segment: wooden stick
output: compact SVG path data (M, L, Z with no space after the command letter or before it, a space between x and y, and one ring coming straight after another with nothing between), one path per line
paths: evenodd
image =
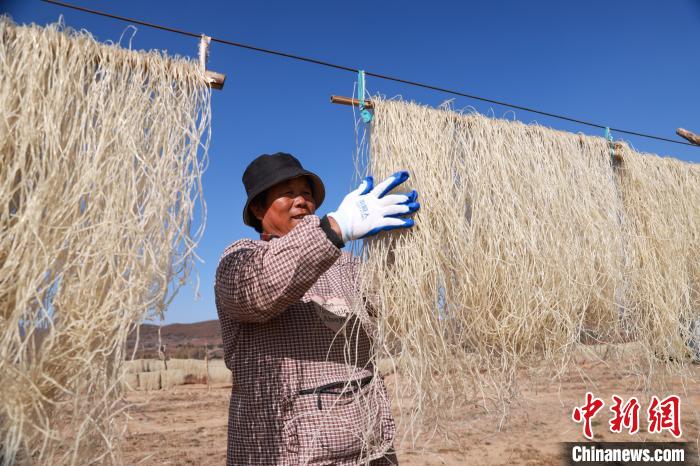
M332 95L331 98L331 103L345 105L359 106L360 104L359 100L357 99L347 97ZM365 108L373 108L373 103L369 100L365 100Z
M675 133L684 138L693 144L698 145L700 145L700 136L694 133L689 131L682 128L678 128Z
M623 148L623 144L619 141L614 143L613 167L614 166L621 166L624 161L623 157L621 152Z
M219 90L223 89L225 79L225 75L220 73L208 70L206 68L209 52L209 46L212 38L203 34L201 37L199 45L199 60L200 68L204 73L207 84L210 88Z
M205 77L207 81L208 86L214 89L220 90L223 89L226 77L225 75L214 71L206 70L205 73Z
M205 343L205 358L206 376L207 390L210 390L209 377L209 360L208 356L209 352L208 349L208 345L209 344Z

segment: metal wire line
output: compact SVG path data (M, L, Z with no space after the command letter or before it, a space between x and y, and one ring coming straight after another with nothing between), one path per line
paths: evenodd
M391 81L453 95L490 103L566 121L600 129L604 129L608 126L571 117L539 110L498 100L486 98L462 92L373 72L365 71L365 75L385 80ZM264 48L219 38L212 37L211 41L240 48L283 57L336 69L357 73L359 69L312 58ZM201 34L116 15L84 7L74 5L54 0L39 0L43 2L114 19L196 38L200 38ZM695 146L695 144L640 132L611 127L610 130L619 133L668 142L682 145Z

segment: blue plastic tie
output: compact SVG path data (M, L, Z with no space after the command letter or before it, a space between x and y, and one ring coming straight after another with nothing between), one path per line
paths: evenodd
M365 102L364 98L365 90L365 70L358 70L358 97L360 110L360 114L362 118L365 123L369 123L372 119L372 114L369 110L365 108Z
M605 136L609 144L610 154L611 160L614 164L615 159L614 144L610 129L611 128L607 127L605 129Z

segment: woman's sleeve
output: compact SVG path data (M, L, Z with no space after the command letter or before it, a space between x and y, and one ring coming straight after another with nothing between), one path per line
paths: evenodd
M329 238L326 229L322 228L318 217L310 215L305 217L289 233L261 248L238 248L225 255L220 261L216 271L215 294L217 309L239 322L265 322L281 313L292 304L301 299L306 292L329 267L337 260L341 253L340 249Z

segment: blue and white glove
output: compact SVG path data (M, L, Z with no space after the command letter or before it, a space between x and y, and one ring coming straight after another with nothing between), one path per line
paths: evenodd
M342 240L346 242L352 240L364 238L385 230L412 227L414 223L413 219L400 218L400 216L417 211L420 206L416 199L418 194L415 190L406 194L385 194L408 179L409 175L407 171L399 171L374 187L373 177L367 177L358 188L347 195L341 203L337 210L327 215L336 221L342 233Z

